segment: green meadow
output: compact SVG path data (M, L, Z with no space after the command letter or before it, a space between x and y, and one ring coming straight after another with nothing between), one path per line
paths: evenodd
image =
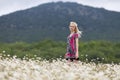
M17 58L21 58L22 59L26 57L29 58L34 58L34 59L38 57L40 57L42 59L51 60L59 58L62 58L63 59L66 52L66 46L67 46L66 42L60 41L55 41L47 39L47 40L40 41L38 42L30 43L22 42L6 43L0 43L0 54L4 57L10 57L17 56ZM79 41L79 53L80 61L89 62L94 62L111 63L119 63L120 61L120 42L115 43L117 42L101 41L91 41L87 42Z

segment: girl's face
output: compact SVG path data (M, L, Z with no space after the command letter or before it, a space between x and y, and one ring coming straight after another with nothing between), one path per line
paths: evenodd
M75 26L69 26L70 31L73 32L75 31Z

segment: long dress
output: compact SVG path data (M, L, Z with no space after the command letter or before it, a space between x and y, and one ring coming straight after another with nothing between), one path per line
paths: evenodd
M65 55L66 60L71 59L69 60L73 60L77 58L75 56L76 52L76 40L74 39L78 38L78 34L76 33L72 33L74 34L70 34L67 38L67 53Z

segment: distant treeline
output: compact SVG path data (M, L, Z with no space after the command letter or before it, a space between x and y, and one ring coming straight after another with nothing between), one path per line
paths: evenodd
M3 57L7 55L10 55L11 57L15 55L19 58L23 59L26 55L27 58L31 58L42 57L40 58L50 60L60 58L64 58L64 56L66 52L66 42L58 41L48 40L44 40L39 42L33 43L20 42L10 43L0 43L0 54L4 56ZM88 42L79 42L79 54L80 54L79 56L81 61L90 62L96 62L109 63L113 62L115 63L119 63L120 61L120 42L114 43L116 42L102 41L90 41Z
M47 38L54 39L55 41L59 41L60 40L65 41L67 36L69 33L69 25L70 21L74 21L77 22L78 26L81 31L83 31L82 37L81 39L85 41L96 40L104 40L115 41L120 41L120 12L109 11L102 8L94 8L89 6L85 6L77 3L71 2L49 2L51 3L47 3L40 5L24 10L17 11L10 14L6 15L0 17L0 41L5 42L26 41L24 42L36 42L40 40L43 40Z

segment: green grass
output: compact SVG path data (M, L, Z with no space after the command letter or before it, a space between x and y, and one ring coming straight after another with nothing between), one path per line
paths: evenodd
M0 54L5 55L3 56L10 55L11 57L15 55L19 58L24 58L22 57L27 56L29 58L41 57L43 59L52 60L50 59L64 58L64 54L66 53L66 46L67 46L65 42L59 41L48 40L44 40L39 42L33 43L18 42L12 43L0 43ZM85 61L89 62L92 61L96 62L111 63L111 62L118 63L120 62L120 43L111 42L107 41L90 41L88 42L79 42L79 54L80 54L79 56L81 61Z

